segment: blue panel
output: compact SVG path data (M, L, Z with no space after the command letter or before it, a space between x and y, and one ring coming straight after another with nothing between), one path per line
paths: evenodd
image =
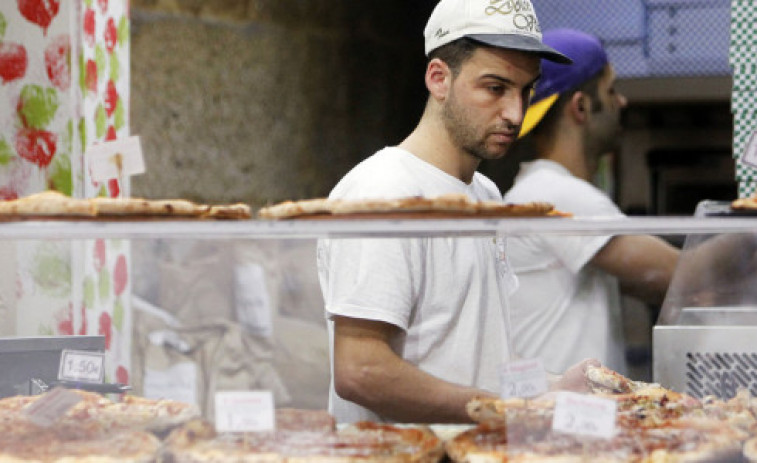
M620 77L645 77L677 75L730 75L728 62L730 31L730 0L533 0L543 30L559 27L572 27L595 34L603 41Z

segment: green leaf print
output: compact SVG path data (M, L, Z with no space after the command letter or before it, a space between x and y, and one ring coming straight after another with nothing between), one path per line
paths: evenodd
M0 166L6 166L16 157L12 147L10 146L4 138L0 138Z
M87 77L86 62L83 54L79 54L79 82L80 88L82 93L85 94L87 90L86 75Z
M97 66L97 72L98 76L102 76L106 68L107 64L107 56L106 52L102 46L102 45L98 44L95 48L95 62Z
M123 99L119 98L116 104L116 107L114 113L114 129L119 130L125 126L125 111L123 103Z
M4 38L7 26L7 21L5 17L1 12L0 15L0 40Z
M67 153L58 153L53 160L53 161L48 170L48 183L51 189L55 190L70 196L73 194L73 176L70 155Z
M117 331L121 332L122 330L124 319L124 308L122 302L120 298L115 301L112 318L112 322Z
M87 309L91 309L95 307L96 299L96 295L95 282L91 276L87 276L84 280L83 285L83 298L84 304Z
M112 53L110 57L110 72L109 77L113 82L117 82L120 76L120 62L118 58L116 53Z
M52 327L48 325L39 325L38 328L38 335L43 336L51 336L55 335L55 333Z
M105 110L102 104L99 104L96 109L95 116L95 121L96 139L102 139L106 133L107 127L107 115Z
M54 88L44 88L38 85L27 85L22 88L20 99L20 105L19 115L25 120L25 126L41 130L46 128L48 124L52 121L59 106L58 93Z
M71 276L70 255L67 248L62 248L52 243L44 243L37 249L33 258L31 272L32 277L37 286L44 294L56 297L66 297L70 295L71 291Z
M119 19L117 38L118 36L118 42L119 46L125 46L128 42L130 35L130 30L128 18L126 16L122 16L120 20Z
M111 283L110 274L106 268L104 268L99 272L98 279L98 283L99 297L101 302L107 301L110 295L111 287Z
M84 118L80 118L78 125L78 129L80 138L81 148L82 151L86 150L87 145L86 128L86 123Z

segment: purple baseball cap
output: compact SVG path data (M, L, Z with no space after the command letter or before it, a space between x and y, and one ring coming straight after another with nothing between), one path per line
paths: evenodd
M570 58L574 64L568 65L542 59L542 74L540 79L537 83L521 128L520 137L531 131L541 120L560 94L575 88L592 78L601 72L608 63L608 57L599 39L593 35L574 29L562 28L547 31L543 33L543 43Z

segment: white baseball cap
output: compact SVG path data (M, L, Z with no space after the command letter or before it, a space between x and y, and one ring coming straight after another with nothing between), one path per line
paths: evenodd
M495 47L532 52L548 60L568 64L572 62L569 58L543 43L541 29L532 4L530 0L440 0L431 15L424 31L426 55L444 45L464 37Z

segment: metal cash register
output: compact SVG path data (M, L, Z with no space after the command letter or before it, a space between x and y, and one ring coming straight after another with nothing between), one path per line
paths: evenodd
M720 235L694 234L687 237L672 281L661 310L659 319L653 330L653 380L668 388L700 398L711 395L730 400L740 388L748 389L753 396L757 396L757 273L755 267L757 231L753 234L724 234ZM702 217L739 214L730 210L730 202L704 201L699 204L695 215ZM712 255L711 249L723 250Z

